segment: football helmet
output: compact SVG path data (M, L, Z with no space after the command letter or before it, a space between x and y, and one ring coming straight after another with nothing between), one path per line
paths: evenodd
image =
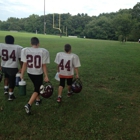
M3 75L2 71L0 71L0 83L2 81Z
M51 83L49 82L44 82L40 87L40 95L45 98L50 98L48 97L52 96L53 92L53 87Z
M74 93L77 93L81 92L82 88L82 83L80 79L78 78L76 79L74 79L72 83L71 88Z

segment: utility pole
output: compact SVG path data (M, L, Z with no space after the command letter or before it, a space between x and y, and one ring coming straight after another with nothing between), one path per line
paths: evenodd
M44 1L44 36L46 33L46 27L45 14L45 0Z

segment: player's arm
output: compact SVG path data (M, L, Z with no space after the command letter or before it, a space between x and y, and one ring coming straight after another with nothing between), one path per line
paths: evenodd
M24 73L27 67L27 62L24 62L22 66L21 73L21 74L20 78L23 79Z
M25 55L23 54L25 53L21 54L21 52L23 48L23 47L20 46L18 49L18 58L20 67L19 70L20 73L22 68L23 62L21 60L22 55Z
M77 55L75 55L73 60L73 64L76 75L76 78L79 78L79 71L78 67L80 67L81 66L79 58Z
M1 51L0 53L0 65L1 63ZM0 66L0 70L2 70L1 65Z
M20 66L19 72L21 72L22 67L23 63L21 60L21 58L19 58L19 62Z
M49 81L48 76L47 68L46 64L42 64L43 71L44 75L44 81L47 82Z
M76 78L79 78L79 74L78 67L77 67L75 68L74 69L76 74Z
M0 63L1 65L1 55L0 57ZM1 66L0 64L0 70L2 69Z

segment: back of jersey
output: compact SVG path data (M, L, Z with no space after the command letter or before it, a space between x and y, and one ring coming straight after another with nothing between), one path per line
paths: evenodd
M0 43L0 50L1 62L1 66L7 68L18 68L18 63L20 57L21 59L21 53L22 47L18 45L8 44Z
M27 62L27 72L30 74L39 75L43 73L42 64L46 64L51 62L50 61L49 53L46 49L42 48L35 48L31 47L27 47L23 49L22 52L21 57L21 61L25 62L26 64Z
M74 68L77 67L81 66L79 59L79 58L76 54L70 53L70 54L63 52L59 52L61 53L57 53L56 57L54 62L58 64L59 68L59 74L65 76L70 76L74 75Z

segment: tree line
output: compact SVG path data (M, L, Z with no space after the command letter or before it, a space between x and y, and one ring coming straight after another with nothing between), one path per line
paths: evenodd
M60 27L63 36L70 35L74 36L83 37L94 39L114 40L127 41L125 40L133 41L137 41L140 37L140 2L139 2L131 9L120 9L119 11L115 12L107 13L103 13L98 16L88 16L88 14L86 14L82 13L82 14L78 13L78 14L73 16L69 13L63 14L61 14L61 18L59 18L59 14L55 13L54 16L54 26L58 28L59 28L59 19L60 21ZM53 14L44 15L40 16L35 14L33 14L26 18L17 18L11 17L6 20L7 21L1 21L0 19L0 30L12 30L37 33L43 34L44 32L44 20L45 22L45 33L48 34L60 35L60 30L57 30L53 28Z

